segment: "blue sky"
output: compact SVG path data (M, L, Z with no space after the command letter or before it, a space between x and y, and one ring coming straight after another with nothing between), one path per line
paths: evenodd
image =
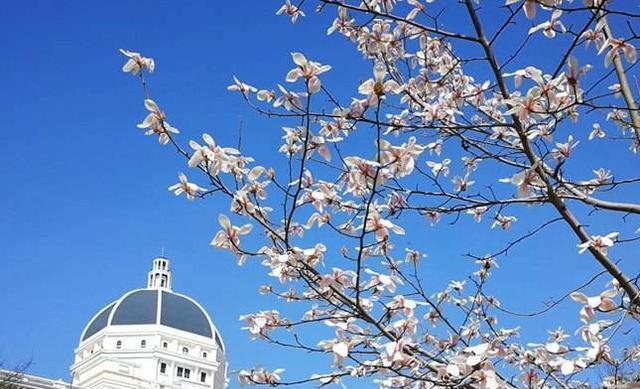
M261 118L245 107L237 95L225 91L234 73L251 84L274 86L290 70L290 51L303 51L308 57L335 67L324 79L346 98L358 87L340 81L370 78L370 65L339 37L324 39L329 15L303 18L296 27L274 15L280 2L255 0L228 2L192 1L180 4L167 2L28 1L5 4L0 29L0 47L7 59L0 62L0 108L2 122L0 164L1 177L0 214L0 351L9 364L32 357L31 373L54 378L68 378L68 370L80 333L93 313L128 290L143 286L153 257L163 250L172 261L175 290L197 298L209 311L227 343L232 370L261 363L268 367L284 366L295 375L311 372L306 358L291 358L291 352L252 342L240 328L239 315L271 307L271 302L255 292L265 280L263 268L254 263L238 269L232 256L207 245L217 230L217 214L228 210L226 202L190 203L171 194L165 189L176 181L176 172L186 169L182 160L134 127L145 116L138 80L120 72L125 59L117 52L122 47L156 58L157 70L150 80L151 93L168 113L170 121L190 139L207 130L223 145L235 145L240 121L244 129L244 151L257 159L274 158L275 147L281 135L279 124ZM578 283L599 268L590 261L577 255L574 238L560 225L543 234L541 240L507 257L497 275L506 306L524 308L541 307L540 300L566 290L566 276ZM432 258L432 281L443 288L448 280L473 269L460 254L475 248L490 251L505 242L490 240L497 235L466 220L459 225L427 230L427 241L438 242L427 250ZM557 321L575 317L576 305L552 319L528 320L534 334L542 334ZM623 173L631 173L636 165L612 161L613 153L596 150L589 161L607 161ZM617 228L621 220L605 217L600 234ZM538 37L528 55L539 56L544 47ZM617 251L622 259L632 248ZM545 273L550 267L557 272L550 278Z

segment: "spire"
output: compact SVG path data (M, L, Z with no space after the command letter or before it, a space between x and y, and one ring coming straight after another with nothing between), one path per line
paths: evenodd
M169 260L162 255L153 260L153 266L151 270L148 274L148 279L147 288L152 289L163 289L171 291L172 287L171 271L169 269Z

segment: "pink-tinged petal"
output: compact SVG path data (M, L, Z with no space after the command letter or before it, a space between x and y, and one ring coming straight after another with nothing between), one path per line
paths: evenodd
M359 93L364 95L368 95L373 92L374 85L375 83L373 79L368 79L368 80L364 82L359 86L358 91Z
M144 104L147 110L151 112L159 112L160 110L157 104L151 99L145 99L144 102Z
M318 150L319 154L326 160L324 161L330 162L331 160L331 154L329 149L326 145L322 145Z
M331 70L332 67L329 65L322 65L315 71L316 75L318 75L326 72L330 70Z
M611 298L615 297L618 293L618 292L616 289L612 288L613 289L609 289L601 293L601 297L606 298Z
M584 294L580 292L572 292L570 296L573 300L577 302L586 304L587 302L587 296Z
M226 215L222 214L220 214L218 218L218 221L221 226L227 230L230 230L231 228L231 224L229 219Z
M260 176L267 170L263 167L261 166L257 166L253 168L252 168L250 172L248 173L247 177L249 181L254 181L260 178Z
M602 44L602 45L599 49L597 54L600 55L611 45L611 43L609 39L606 39Z
M202 137L206 144L212 147L215 146L215 143L213 139L209 134L206 133L202 135Z
M135 61L133 60L128 60L125 64L122 69L123 72L131 72L135 70L136 70L137 65Z
M556 342L550 342L545 345L545 349L549 352L554 354L559 352L561 347L560 348L560 344Z
M486 353L489 349L490 345L489 343L483 343L478 345L466 348L466 351L470 352L474 354L478 355Z
M573 362L574 361L566 361L561 364L561 370L562 374L567 375L572 374L575 370L575 366Z
M319 92L321 88L321 82L319 78L318 77L314 77L309 80L309 93L313 94Z
M149 58L145 58L145 64L149 72L149 73L153 73L155 68L155 62L153 59Z
M626 44L623 48L623 52L628 62L632 64L636 62L637 58L637 53L636 49L633 45L629 44Z
M604 298L606 299L603 299L598 308L603 311L611 311L615 309L616 307L616 303L612 300L608 298Z
M592 296L594 297L589 297L587 300L587 305L592 308L596 308L601 304L602 300L600 296Z
M286 81L291 83L296 82L301 75L300 69L296 68L289 71L286 77Z
M294 53L291 53L293 60L294 63L299 66L303 66L307 64L307 60L305 56L301 53L297 52L292 52Z
M617 54L617 49L612 48L607 54L605 57L605 62L604 60L605 67L608 67L611 63Z
M448 374L454 377L456 377L460 375L460 370L458 366L452 363L447 366L446 371Z
M253 228L253 225L249 224L245 224L238 229L238 234L241 235L246 235L246 234L250 233Z
M343 358L347 358L349 351L348 344L344 342L340 342L333 345L332 350L334 353Z
M525 0L524 9L525 14L528 19L534 19L536 15L536 5L535 0Z
M120 52L124 55L130 58L137 54L139 54L123 49L119 49Z
M475 366L481 363L483 358L481 356L477 355L472 355L474 356L469 356L465 362L467 366Z

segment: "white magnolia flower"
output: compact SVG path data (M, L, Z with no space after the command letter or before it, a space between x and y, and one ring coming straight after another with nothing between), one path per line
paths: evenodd
M513 216L503 216L499 214L498 214L495 219L491 227L492 229L499 226L500 227L504 230L509 230L512 224L517 221L517 218Z
M443 160L443 161L439 163L432 161L427 161L426 164L430 167L432 172L434 176L438 176L441 172L444 177L449 175L450 170L449 166L451 162L451 160L447 158Z
M457 176L456 175L452 181L453 182L455 187L454 190L457 193L463 192L467 190L468 190L469 187L475 183L475 181L469 180L469 175L467 174L463 177Z
M536 170L535 166L524 170L514 175L510 178L499 179L499 182L510 183L518 188L517 198L523 198L530 197L534 188L538 188L543 185Z
M285 88L278 84L278 88L282 94L282 95L275 100L273 104L275 108L282 106L288 111L291 111L293 108L302 109L302 103L300 97L306 95L306 93L300 93L287 91Z
M433 226L439 222L441 218L442 214L439 212L435 210L428 210L423 213L424 216L430 221L430 225Z
M636 49L632 44L627 42L623 39L618 39L610 38L605 41L603 45L598 52L598 56L602 53L608 48L610 48L609 52L605 55L605 66L608 67L615 57L619 56L619 51L622 51L628 63L632 64L636 62L637 58L637 54Z
M377 241L383 241L388 239L389 234L389 230L393 231L396 235L404 235L405 233L404 229L400 226L396 225L387 219L382 218L378 211L372 210L369 215L366 221L365 227L366 231L370 232L374 231Z
M405 259L404 259L406 263L411 263L415 264L418 263L421 258L425 258L428 256L416 250L405 248Z
M364 291L370 288L374 288L376 292L383 292L385 289L392 293L396 291L397 284L402 284L401 279L397 276L378 273L370 269L365 269L365 273L371 275L369 282L363 287Z
M240 236L245 235L250 233L253 227L251 224L246 224L240 227L231 225L229 218L225 214L220 214L218 218L219 223L223 229L217 232L210 244L214 247L218 248L227 249L235 253L238 259L238 265L243 265L245 258L244 254L240 252Z
M308 61L304 55L295 51L294 53L291 53L293 60L297 67L289 71L286 77L286 82L296 82L301 77L307 80L309 91L309 93L317 93L321 88L321 81L317 76L330 70L331 66L327 65L323 65L317 62Z
M524 0L524 10L525 14L528 19L534 19L536 15L536 6L537 0ZM522 0L506 0L504 4L508 6L519 2Z
M614 95L617 99L618 98L622 97L622 89L620 84L619 83L615 83L615 84L610 85L607 89L614 93Z
M249 93L253 93L257 92L257 88L242 82L235 76L233 76L234 82L234 84L228 86L226 90L241 92L245 98L248 98Z
M434 142L427 144L427 150L428 148L430 154L434 153L439 156L441 154L443 145L443 140L439 139Z
M616 302L612 299L618 294L617 288L612 288L602 292L602 293L596 296L589 297L580 292L573 292L570 296L575 301L583 304L583 307L580 312L581 320L585 323L590 323L595 317L596 311L607 312L615 310L617 306ZM594 332L595 328L592 327L588 329Z
M604 138L606 135L604 131L602 129L599 123L594 123L593 125L593 129L589 135L588 139L591 140L595 139L596 137L599 138Z
M281 368L273 370L271 373L263 368L258 369L242 370L238 373L238 379L241 386L250 385L264 385L277 386L281 379L281 374L286 370Z
M338 7L338 17L334 21L327 31L327 35L330 35L336 31L338 31L343 34L348 36L349 32L353 30L355 20L349 17L347 9L343 7Z
M540 24L536 26L529 29L528 33L532 34L538 31L542 30L545 37L551 39L555 37L557 32L564 33L567 31L560 18L562 14L562 10L557 9L553 12L549 21Z
M576 246L580 248L579 253L583 253L585 251L589 248L592 247L600 251L604 254L607 254L608 249L614 245L614 239L620 234L617 232L613 232L604 236L596 235L591 237L591 239Z
M303 12L296 6L292 4L290 0L286 0L284 4L276 13L276 15L286 15L290 17L293 24L294 23L295 23L300 16L305 16L304 12Z
M173 185L168 188L168 190L174 192L175 195L178 196L185 193L189 200L194 200L197 195L202 192L206 190L193 183L188 182L186 175L180 172L178 176L179 178L179 183Z
M374 66L374 78L367 80L360 85L358 89L359 93L368 96L367 102L369 106L374 106L378 103L378 98L390 92L394 94L399 94L402 90L402 86L392 79L385 81L384 80L387 74L387 69L384 63L377 61Z
M160 144L165 145L170 141L170 133L179 134L179 130L173 127L166 121L166 117L157 104L151 99L145 99L144 104L149 113L145 118L142 123L138 124L137 127L143 129L147 129L144 135L151 135L155 134L158 135L158 140Z
M481 220L482 216L488 209L488 207L484 206L478 206L480 207L475 207L466 211L467 214L472 215L475 221L479 223Z
M592 67L590 64L580 67L577 59L574 55L570 55L567 61L567 71L565 74L567 81L572 88L572 93L579 97L582 95L582 91L579 87L579 79L592 69Z
M567 142L563 143L556 143L556 148L552 149L552 154L555 159L559 161L563 161L571 156L572 149L576 147L581 141L574 141L573 135L569 135Z
M155 63L153 59L144 57L139 53L126 50L120 48L120 52L129 58L121 70L126 73L131 73L135 75L139 74L142 70L146 69L149 73L153 73L155 67Z
M259 90L256 95L257 99L260 101L265 101L268 103L275 99L276 93L275 95L275 91L271 90L266 90L262 89L264 90Z

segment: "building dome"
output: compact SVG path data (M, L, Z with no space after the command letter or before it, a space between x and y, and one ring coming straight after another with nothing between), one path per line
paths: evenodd
M174 293L168 290L152 289L136 289L125 294L117 300L104 307L88 324L82 334L81 341L85 341L108 326L133 325L160 325L202 336L212 338L222 347L220 338L215 330L207 313L196 301L184 295Z
M137 389L152 389L178 387L183 389L224 388L227 382L227 367L224 344L210 317L200 304L188 296L172 292L172 277L167 257L154 258L152 268L147 277L147 288L131 290L104 307L93 316L81 333L79 345L75 352L75 360L71 368L74 386L92 389L126 388Z

